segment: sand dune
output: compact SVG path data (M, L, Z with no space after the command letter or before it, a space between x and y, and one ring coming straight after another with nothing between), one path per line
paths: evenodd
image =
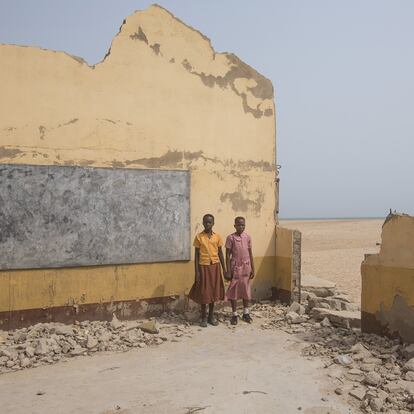
M380 247L375 244L381 242L381 228L384 220L374 219L352 219L348 220L281 220L280 225L288 228L297 229L302 232L302 275L313 275L336 283L339 290L349 294L356 302L360 304L360 293L361 285L360 266L365 254L378 252Z

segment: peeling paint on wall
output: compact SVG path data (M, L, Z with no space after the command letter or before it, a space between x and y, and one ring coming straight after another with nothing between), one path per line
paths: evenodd
M202 227L201 219L206 210L216 214L217 230L224 235L233 231L234 216L242 212L247 218L251 235L254 240L258 274L254 281L253 291L257 298L268 296L274 281L275 251L274 217L276 184L275 116L272 84L232 54L214 52L209 39L159 6L151 6L147 10L134 13L125 19L107 54L99 64L89 66L81 59L63 53L31 47L0 45L0 79L2 86L0 101L0 163L57 166L89 166L116 169L145 169L189 171L191 178L191 215L189 224L193 235ZM184 295L191 286L193 263L156 263L150 265L106 266L52 270L0 272L0 320L13 314L17 322L26 308L33 316L65 314L71 297L80 313L84 302L89 308L101 309L100 305L166 295ZM31 68L31 76L27 78L27 68ZM183 60L189 62L186 69L182 64ZM70 95L61 91L70 89ZM31 294L24 292L29 286ZM53 305L53 310L43 311Z
M399 336L406 342L414 342L414 307L408 305L404 297L396 294L392 306L389 310L381 303L381 308L376 315L378 319L391 336Z

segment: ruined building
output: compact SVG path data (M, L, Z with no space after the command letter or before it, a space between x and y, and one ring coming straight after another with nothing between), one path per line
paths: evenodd
M383 226L380 254L367 254L361 266L362 281L361 322L363 331L372 333L383 334L393 337L399 338L408 343L414 342L414 217L401 214L389 214Z
M192 243L195 233L202 230L202 214L210 212L216 215L216 230L224 236L232 232L234 216L244 215L252 238L257 274L253 287L255 297L268 297L272 292L288 300L293 287L292 270L296 262L292 258L293 241L291 232L280 234L276 253L277 190L275 148L275 109L272 83L233 54L215 52L207 38L157 5L135 13L125 20L101 63L91 66L81 59L61 52L11 45L0 45L0 80L2 87L0 108L0 329L46 320L66 321L110 317L114 311L120 317L133 317L142 312L183 302L194 278Z

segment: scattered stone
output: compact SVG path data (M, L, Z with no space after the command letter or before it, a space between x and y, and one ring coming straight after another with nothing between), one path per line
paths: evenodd
M302 289L319 297L326 297L333 296L335 293L336 287L335 283L321 279L317 277L308 275L302 275L301 286Z
M298 324L306 322L307 318L306 320L305 316L299 315L298 313L291 311L289 312L288 312L286 316L286 320L292 324Z
M361 323L360 312L341 311L337 311L328 309L320 308L313 308L311 314L311 315L315 320L320 321L324 319L324 318L328 318L332 325L343 328L347 329L354 328L360 328Z
M382 379L381 375L374 371L373 371L366 374L364 380L365 383L372 386L377 386L381 384L382 383Z
M57 324L55 328L55 333L58 335L69 336L73 335L73 327L69 325Z
M79 347L76 347L70 351L70 353L72 356L76 356L84 354L86 351L87 353L87 349L77 346Z
M98 346L98 340L94 337L92 335L88 335L87 339L86 346L88 349L92 349Z
M374 398L370 399L369 404L370 408L375 411L381 411L384 405L384 401L385 402L383 399L376 397L378 398Z
M117 330L123 327L124 325L123 323L119 321L114 312L112 320L110 324L113 329Z
M347 355L338 355L334 358L334 362L340 365L344 366L348 366L352 364L353 362L353 360L351 356Z
M350 395L355 398L361 401L364 399L366 392L364 388L359 388L359 387L350 391L349 394Z
M139 325L138 327L144 332L151 334L158 334L159 332L159 330L154 320L152 320Z
M326 316L320 323L321 326L324 327L330 327L332 326L328 318Z
M414 358L412 358L403 366L405 367L403 367L405 371L414 371Z
M405 374L404 379L407 381L413 381L414 383L414 371L407 371Z
M46 338L41 338L37 340L35 347L34 354L37 355L46 355L49 351L50 349L47 343L47 342Z
M414 343L406 346L405 346L402 353L404 358L409 359L414 358Z
M342 395L343 393L343 389L339 387L335 389L335 393L338 395Z

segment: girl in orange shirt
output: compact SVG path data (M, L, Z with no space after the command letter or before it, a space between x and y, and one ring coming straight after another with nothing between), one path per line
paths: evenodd
M223 243L221 238L218 233L213 232L214 220L214 216L210 214L205 214L203 218L204 231L196 235L193 244L195 248L195 281L188 295L192 300L201 305L201 321L200 326L207 327L207 323L217 327L218 322L214 317L214 306L215 302L224 299L224 284L222 278L221 270L226 274L225 262L222 250ZM209 306L208 318L207 315L207 303Z

